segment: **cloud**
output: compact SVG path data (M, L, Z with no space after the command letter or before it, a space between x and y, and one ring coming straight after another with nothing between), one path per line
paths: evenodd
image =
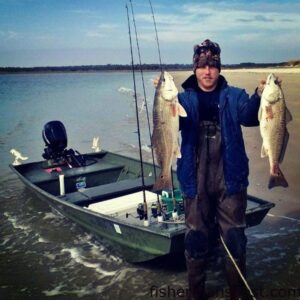
M0 33L0 50L17 49L24 49L47 48L53 48L57 46L61 38L53 34L45 32L25 31L20 31L18 32L10 30L5 31L1 30Z
M20 38L20 33L17 32L12 30L9 30L5 31L0 31L0 35L3 39L10 40L16 40Z
M300 4L295 4L290 1L278 3L274 2L267 2L263 3L250 0L246 2L242 1L210 1L198 3L177 2L170 7L165 6L161 8L159 13L155 15L160 43L162 47L177 49L177 55L180 56L179 51L188 44L191 46L207 38L218 41L224 50L223 53L224 62L245 61L248 59L259 61L269 60L270 61L283 61L284 57L295 56L293 53L300 47L298 28L300 27L300 16L297 12L300 8ZM145 14L141 13L136 15L141 40L150 45L155 44L155 36L153 28L153 20L151 14ZM291 51L286 51L286 44L293 44L289 47ZM181 60L185 60L183 55ZM235 45L239 45L238 49Z
M194 18L194 16L192 15L185 15L183 18L182 15L173 13L174 14L164 14L160 13L155 15L155 20L157 24L162 25L174 26L175 25L181 25L179 26L190 24ZM148 14L140 14L136 15L136 20L151 24L153 25L153 19L152 15ZM207 16L204 13L203 16Z
M90 31L86 33L86 36L91 38L95 38L104 37L107 35L102 33L103 32L95 31Z
M168 1L158 0L153 2L155 17L162 54L171 62L190 62L193 45L209 38L218 42L222 48L222 62L231 63L251 60L255 61L268 59L274 61L283 61L285 57L296 57L300 47L299 35L300 19L300 1L290 0L283 1L273 0L261 2L257 0L205 1L186 0L182 1ZM63 0L57 9L52 8L34 15L30 5L24 6L24 10L20 11L18 17L13 18L3 15L0 22L0 49L9 51L16 49L51 49L85 49L101 49L101 58L103 52L108 53L105 57L107 63L125 61L129 54L127 19L124 7L119 1L104 2L99 0L100 5L81 4L69 6ZM145 61L153 62L156 51L156 40L152 14L147 1L133 0L138 35ZM121 49L126 49L121 53L110 49ZM135 39L132 26L132 38ZM84 56L89 63L88 55Z
M258 21L261 22L275 22L275 20L264 16L262 15L254 15L256 16L252 16L252 18L238 18L237 21L240 22L247 22L245 23Z
M177 42L187 43L192 42L198 39L199 39L199 35L197 32L193 32L187 31L189 32L183 32L182 30L178 31L167 30L163 30L158 33L159 40L163 43L179 43ZM144 33L140 35L139 34L139 39L144 41L147 42L153 43L154 42L156 38L154 34L155 33Z
M117 24L113 23L107 23L105 24L101 24L97 26L98 28L99 29L108 30L112 31L110 30L114 30L118 28L119 26Z
M78 9L76 10L70 10L69 12L74 14L81 15L86 15L90 16L91 15L95 15L95 11L86 9Z
M96 38L108 36L112 34L117 31L119 27L117 24L108 23L104 23L99 25L94 29L90 30L87 32L86 31L86 36L92 38Z
M161 13L156 15L157 28L160 36L164 36L164 39L170 42L180 42L184 40L189 41L199 37L199 35L209 34L214 36L229 35L238 32L245 37L248 33L250 38L257 32L263 31L267 35L276 31L280 34L282 32L292 30L300 27L300 16L295 10L291 10L290 3L275 4L271 3L263 4L263 9L255 2L222 1L217 4L214 2L208 2L200 4L188 3L181 5L176 4L176 9L174 13ZM135 18L144 24L143 30L153 31L153 21L150 14L140 14ZM149 33L143 35L144 39L149 39ZM152 26L147 29L146 24L150 25L151 22ZM188 38L183 39L182 33Z

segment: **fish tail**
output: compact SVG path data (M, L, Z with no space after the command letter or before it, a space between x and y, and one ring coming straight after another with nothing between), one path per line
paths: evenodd
M173 188L171 174L166 175L162 175L162 173L156 180L156 181L153 186L152 190L155 191L168 190L172 190Z
M277 186L288 187L288 183L285 178L282 172L278 166L277 173L275 174L270 174L269 182L268 187L270 189Z

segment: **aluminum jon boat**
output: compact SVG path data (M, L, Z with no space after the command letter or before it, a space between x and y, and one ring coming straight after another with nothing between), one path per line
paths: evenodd
M105 151L96 153L80 154L72 150L66 150L66 136L61 125L57 122L55 131L60 133L48 140L43 136L47 146L42 161L10 166L28 188L35 193L38 198L47 202L58 211L90 232L96 237L103 239L111 246L117 255L122 256L127 262L145 262L161 256L183 253L184 247L184 234L185 230L183 202L176 177L175 171L173 172L175 191L163 191L159 194L151 191L154 181L154 166L150 163L143 162L143 181L141 175L141 164L140 160ZM274 204L249 195L246 214L247 226L254 226L259 224ZM158 218L159 211L164 216L164 220L159 223ZM177 210L177 218L171 215L173 210ZM48 132L45 126L44 135ZM145 224L146 213L148 217Z

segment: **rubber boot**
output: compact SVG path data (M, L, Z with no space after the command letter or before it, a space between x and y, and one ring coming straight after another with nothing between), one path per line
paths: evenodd
M229 288L230 294L230 299L233 300L244 300L251 299L250 295L247 292L245 285L232 261L229 257L226 257L225 262L225 266L226 276ZM246 261L244 256L243 258L239 259L234 259L235 262L239 268L244 277L246 277Z
M187 272L188 280L189 291L187 300L205 300L207 299L205 295L205 281L206 277L205 273L206 265L206 259L196 259L189 257L187 254L185 255L186 259Z

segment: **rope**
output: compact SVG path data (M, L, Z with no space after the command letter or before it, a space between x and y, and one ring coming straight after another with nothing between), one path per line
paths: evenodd
M300 222L300 219L298 219L290 217L278 215L274 215L269 213L266 215L270 217L275 217L285 219L292 221Z
M222 236L220 234L220 238L226 252L233 264L242 280L253 300L257 300L256 299L253 293L253 292L245 278L242 273L240 269L236 263L234 259L226 245L224 241Z

